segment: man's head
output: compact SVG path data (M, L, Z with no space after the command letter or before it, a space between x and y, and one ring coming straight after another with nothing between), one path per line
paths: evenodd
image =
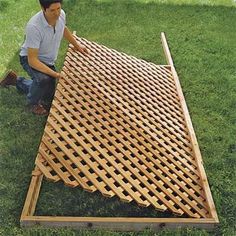
M50 7L51 4L56 3L61 3L62 5L62 0L39 0L41 6L44 10L45 12L46 10L46 9Z
M61 8L62 0L39 0L41 7L44 13L44 15L46 19L49 23L52 23L56 21L59 17L61 12Z

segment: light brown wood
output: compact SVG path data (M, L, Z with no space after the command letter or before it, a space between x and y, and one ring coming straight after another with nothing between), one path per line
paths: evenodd
M77 229L79 230L84 229L107 229L117 231L143 231L149 229L155 231L160 231L164 229L176 229L182 227L194 227L210 230L214 229L217 225L215 221L211 219L185 219L183 218L178 221L171 219L165 218L161 219L147 218L107 218L79 217L26 217L21 225L25 227L31 227L37 224L46 227L55 227L59 228L66 227Z
M31 180L29 188L24 205L21 216L21 218L27 216L33 216L37 203L38 197L40 192L41 184L43 177L42 172L40 175L40 171L36 176L34 172L38 172L38 167L36 167L34 171L31 173L33 174Z
M187 106L181 87L178 76L173 63L170 52L165 35L163 32L161 35L164 51L166 55L168 63L170 64L177 90L180 100L180 101L185 117L186 124L189 131L189 133L193 146L193 151L195 155L197 165L198 165L199 172L201 176L200 180L202 184L206 196L206 200L208 203L209 208L213 218L217 221L219 220L218 217L215 206L209 186L209 185L203 164L203 162L200 150L194 130L192 123Z
M47 226L63 226L93 228L105 228L121 230L143 230L146 226L158 230L164 227L195 226L206 228L214 227L218 220L213 201L202 163L202 159L179 81L164 34L162 34L162 43L169 65L156 65L127 55L90 41L74 36L79 43L87 47L90 51L90 55L84 55L74 51L69 47L65 60L62 72L64 76L58 83L53 102L35 163L38 169L34 172L21 219L21 225L28 226L38 223ZM106 197L118 196L122 201L129 202L134 201L142 207L151 206L161 211L169 211L176 215L182 215L189 218L152 219L144 218L125 218L43 217L33 216L40 187L38 179L41 172L48 179L56 182L61 180L67 185L73 187L80 187L90 192L100 191Z
M117 79L119 77L116 77L116 81L118 82L114 83L121 92L123 93L118 95L122 97L126 100L126 101L131 99L135 100L138 104L139 106L134 105L136 104L132 104L134 109L136 109L143 115L139 117L141 118L144 116L147 120L148 121L144 123L150 128L155 129L154 133L155 132L161 136L163 140L168 142L168 138L174 138L167 131L166 136L167 134L167 140L165 137L162 133L161 130L163 129L161 124L160 122L156 122L150 119L153 117L153 111L157 118L158 116L156 112L153 108L155 107L156 109L156 100L155 103L150 99L144 99L140 96L145 96L145 93L138 95L138 91L137 93L134 89L127 88L127 91L125 91L121 88L125 86L124 85L123 80L121 80ZM70 63L74 60L72 56L70 56L70 62L69 62L74 68L78 68L78 72L79 70L78 65ZM179 135L178 138L182 141L189 145L189 143ZM184 148L186 152L190 152L189 148L187 147L181 147ZM112 87L112 83L108 82L110 81L104 81L109 84L107 86ZM104 74L105 77L105 75L106 74L101 71L100 70L100 74ZM98 66L94 66L95 69L98 70ZM177 114L176 118L179 118L180 114ZM168 126L167 125L166 129L170 130ZM172 144L170 141L169 143L170 147ZM124 93L127 97L127 98L123 96ZM147 113L142 112L144 111L145 109ZM135 77L131 77L132 80ZM126 83L129 84L129 81ZM115 90L116 92L119 90ZM129 95L133 95L132 97ZM158 130L156 129L160 129L160 131ZM112 75L111 73L108 74ZM145 108L147 107L148 109Z
M196 227L209 230L217 226L218 222L216 219L212 218L193 219L189 218L137 218L129 217L131 218L111 217L70 217L32 216L32 212L29 214L29 207L28 203L33 200L32 196L35 196L40 190L42 178L42 175L34 175L32 179L27 196L26 202L21 216L20 222L22 227L32 227L36 225L38 226L40 225L46 227L68 227L76 229L104 229L124 231L141 231L149 228L155 231L159 231L166 228L171 229L182 227Z
M172 168L165 159L162 158L161 162L162 161L164 162L165 166L168 166L177 176L181 177L178 172L174 171L176 170ZM121 130L120 131L124 136L128 138L131 143L133 143L133 140L129 137L131 136L127 136L127 133L126 133ZM99 107L94 106L99 113L103 114L105 117L105 112L104 114L102 113L102 109L97 108ZM192 182L188 183L200 194L201 192L198 191L195 186L190 183ZM143 152L143 149L138 145L136 145L136 148ZM173 161L180 169L181 167L177 162ZM129 127L122 123L122 127L123 126L128 129ZM160 168L164 171L165 171L165 167L163 170L159 164L157 163L156 163L158 166ZM107 117L107 121L108 119L111 124L112 122L113 121L108 118L110 117ZM130 131L135 137L137 135L134 132ZM79 99L76 94L72 95L75 96L75 99ZM155 161L152 157L149 157L154 163ZM143 145L147 148L149 146L144 143ZM72 92L69 88L68 93L72 93ZM106 108L101 104L100 103L98 104L102 106L100 107ZM136 138L141 142L143 141L137 137ZM85 92L91 95L88 90ZM80 95L83 96L83 98L85 98L82 94L81 92ZM110 113L108 113L112 116L114 114ZM155 156L155 152L152 152L152 149L151 151ZM83 85L79 84L79 83L78 81L78 85L81 86ZM62 87L66 89L68 87ZM122 114L118 114L121 116L122 116ZM72 85L70 86L74 85L69 82ZM65 103L62 104L66 105ZM93 105L92 103L89 104ZM83 89L85 89L84 86ZM188 174L187 171L186 174ZM79 111L82 112L84 111ZM118 119L117 122L119 121ZM147 153L146 155L148 155ZM87 85L88 87L88 84ZM99 97L99 94L98 95ZM108 128L109 130L109 127ZM135 143L134 144L135 146ZM184 172L184 169L183 170Z
M140 130L137 126L131 119L132 119L132 115L128 114L128 116L124 116L123 114L127 112L126 111L118 102L115 102L115 104L118 108L118 109L114 107L114 108L119 115L120 116L127 122L128 122L132 129L131 131L129 129L129 132L132 132L132 130L134 130L139 133L140 131ZM104 99L102 97L103 92L98 85L94 82L93 81L91 85L90 86L87 82L86 86L89 86L91 90L94 90L93 92L97 94L97 99L100 95L100 99ZM175 156L177 157L180 162L184 162L181 164L187 165L191 170L191 171L195 172L191 165L189 165L187 164L185 159L181 159L178 154L173 152L168 148L171 153ZM148 137L145 138L148 139L148 142L155 146L160 150L158 151L164 152L166 157L168 158L170 156L166 154L165 149L162 149L158 148L158 143L154 144L152 140ZM138 123L138 125L142 126L143 130L147 131L152 137L153 138L155 139L153 133L144 126L142 124ZM177 165L179 164L173 160L173 162L188 175L188 174L191 175L190 173L186 173L187 172L183 169L182 169L181 165ZM108 97L109 101L112 100L112 97L110 96ZM106 103L105 108L109 106L109 103ZM93 89L97 88L98 89L98 93ZM160 138L158 141L163 143L163 142ZM76 83L76 79L75 77L75 81ZM115 119L116 119L115 115L114 118ZM109 112L108 109L107 112ZM121 112L119 111L120 109L121 111ZM145 145L145 143L142 144Z
M143 169L142 171L148 179L152 180L155 184L161 188L166 195L170 195L170 193L163 188L162 189L162 185L159 185L158 181L156 181L154 177L151 175L144 169L139 165L139 163L134 160L133 160L128 157L129 158L131 162L135 163L135 164L139 169ZM188 199L173 185L169 182L166 183L177 192L182 198L188 202ZM143 160L143 161L145 164L145 166L149 166L153 173L157 173L155 168L151 167L147 161ZM170 204L166 203L177 215L178 213L178 211L172 209L172 207ZM87 115L87 119L90 119L90 123L91 121L96 127L96 125L92 120L92 118ZM163 168L159 165L157 166L163 171L168 174L169 173L165 171L165 168ZM79 112L85 116L86 118L86 115L83 110L79 110L79 108L78 107ZM97 127L101 132L102 133L106 136L106 135L100 127ZM183 206L183 207L191 216L191 212L189 212L189 210ZM202 204L202 200L198 200L198 198L196 198L197 201L201 204ZM110 132L114 132L108 126L107 128ZM159 194L159 193L154 191L154 195L155 193L158 198ZM116 146L116 142L112 142L114 146ZM175 197L171 196L174 201L176 200ZM160 176L160 179L161 177L164 182L166 180ZM88 110L88 107L86 107L86 102L84 105ZM120 159L122 163L122 161L123 160L118 157L116 158ZM86 123L84 123L83 124L86 128ZM138 175L138 173L135 174L139 176L139 178L143 179ZM75 103L73 107L77 107ZM144 183L146 182L144 179L142 183ZM57 107L58 111L59 110L61 109ZM116 155L116 153L112 153L114 154L115 157ZM132 169L130 168L131 173L132 173ZM108 157L109 160L112 157ZM140 154L136 153L137 156ZM184 188L185 188L183 185L181 186ZM188 192L188 189L186 189L187 191L185 192ZM161 199L164 201L165 201L165 199ZM109 136L106 137L109 139ZM103 144L106 146L106 143ZM201 210L199 210L200 212L201 215ZM93 133L92 129L91 132L92 133ZM114 135L115 136L116 136L115 132ZM168 167L168 163L166 163L167 165ZM190 205L192 204L190 201ZM70 92L71 94L71 91L67 91ZM62 99L61 102L63 103ZM72 100L71 103L73 104ZM125 137L129 138L128 136ZM113 152L112 150L109 151ZM59 98L58 98L59 100L61 99ZM65 112L64 115L66 115ZM93 134L96 135L96 133ZM98 139L100 138L98 137L97 137ZM132 140L129 141L132 142ZM149 158L152 159L152 157ZM153 188L151 187L150 187L151 189Z

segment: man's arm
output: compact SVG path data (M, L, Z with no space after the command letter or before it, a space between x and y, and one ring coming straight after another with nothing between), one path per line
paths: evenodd
M39 62L38 55L38 49L32 48L28 48L28 62L31 67L41 72L49 75L55 78L58 78L58 80L61 76L61 74L57 72L56 72L48 67L48 66L44 64L40 61Z
M88 50L83 46L79 44L76 40L73 35L67 27L65 25L64 34L65 35L63 35L65 39L71 43L74 47L74 49L84 54L88 53Z

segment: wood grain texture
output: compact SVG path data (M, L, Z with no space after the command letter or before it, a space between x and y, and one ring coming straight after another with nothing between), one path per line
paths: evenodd
M155 65L87 40L75 36L78 41L89 49L90 55L85 55L75 52L69 45L63 68L64 79L59 80L56 91L35 164L45 177L55 182L61 180L67 185L73 187L80 187L90 192L100 191L104 196L109 197L118 196L122 201L129 202L134 201L141 206L151 206L161 211L169 211L174 214L197 219L216 217L211 196L203 167L199 161L199 149L193 136L194 130L189 128L189 114L183 104L183 95L175 72L172 59L169 60L170 65ZM170 53L166 51L167 56L170 57Z

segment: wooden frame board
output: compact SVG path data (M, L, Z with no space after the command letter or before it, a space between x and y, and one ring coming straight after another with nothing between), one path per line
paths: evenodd
M30 227L34 226L39 225L46 227L70 227L76 229L105 229L121 231L142 231L146 229L150 229L156 231L163 230L164 228L173 229L180 227L195 227L210 230L214 228L219 223L218 218L190 219L192 218L154 218L114 217L72 217L38 216L34 216L34 211L36 206L39 190L40 192L41 183L43 179L43 175L38 172L37 175L33 175L29 188L24 207L22 213L20 221L22 227Z
M166 201L164 197L160 199L167 204L156 204L156 200L152 201L159 195L152 195L144 201L140 193L147 194L146 188L140 189L139 185L135 187L140 191L135 193L132 189L126 188L130 195L126 196L122 193L113 188L113 192L111 191L102 192L103 187L103 182L93 185L88 184L88 181L83 182L84 177L78 176L73 177L73 181L68 176L75 171L68 164L67 160L61 160L56 163L48 156L51 151L44 148L47 145L52 146L53 153L60 156L60 153L43 137L42 141L36 161L36 168L32 173L32 177L25 203L20 220L22 226L28 227L35 225L40 225L48 227L67 227L78 228L97 229L101 228L106 229L124 231L140 231L149 228L153 230L159 230L165 228L188 227L198 227L208 229L214 228L219 222L210 190L197 141L180 84L168 46L164 33L162 33L161 38L168 65L162 68L169 71L173 78L179 103L182 110L189 141L192 145L191 150L185 145L182 147L189 152L193 153L195 167L192 171L196 169L199 181L200 189L193 185L191 180L187 179L187 185L194 186L188 189L181 181L175 180L178 185L172 185L167 182L171 188L165 189L160 183L154 180L167 196L171 190L175 190L180 195L176 198L183 198L188 204L184 205L180 199L179 203L172 195L171 201ZM96 186L103 194L104 196L108 195L110 197L116 193L124 201L131 201L133 196L136 202L140 205L147 206L151 204L158 209L163 210L167 208L177 214L189 215L189 218L147 218L88 217L61 217L39 216L34 216L34 214L44 174L49 179L56 181L61 179L68 185L73 187L79 185L74 180L75 178L85 190L92 192L96 190ZM72 53L68 51L68 57L63 70L69 74L70 66L77 66L72 63L73 59ZM146 175L152 179L154 177L146 171L147 167L153 170L153 166L149 165L145 167L140 165L136 160L135 165L141 168ZM49 124L53 124L53 117L57 117L61 119L56 112L51 109L52 116L48 119ZM58 162L68 167L68 172L62 172L58 166ZM185 193L180 191L183 187L189 195L193 192L193 201L190 195L188 199ZM66 114L55 102L53 106L57 108L64 114ZM183 167L181 171L190 176L192 176L191 172L187 172ZM50 171L54 168L58 176L53 176ZM51 134L50 138L54 137L55 135L46 130L46 135ZM60 100L61 98L56 92L55 100ZM103 159L98 162L107 167ZM121 187L124 186L123 179L120 179ZM128 172L122 170L121 172L126 176ZM130 179L131 183L134 182L128 175L127 179ZM110 183L104 175L105 182ZM135 171L130 174L135 174L141 178ZM177 202L181 208L175 207ZM177 166L181 159L175 162ZM45 166L45 161L48 161L48 166ZM87 64L83 60L82 66ZM67 89L67 84L62 89ZM168 142L169 138L163 137ZM174 146L176 150L180 146ZM146 186L148 186L153 189L146 182ZM112 73L117 73L113 69ZM103 75L103 71L98 72ZM89 74L88 70L85 74ZM95 129L99 129L98 125ZM119 73L116 77L119 78ZM183 163L187 166L189 164ZM110 186L113 186L111 182Z

